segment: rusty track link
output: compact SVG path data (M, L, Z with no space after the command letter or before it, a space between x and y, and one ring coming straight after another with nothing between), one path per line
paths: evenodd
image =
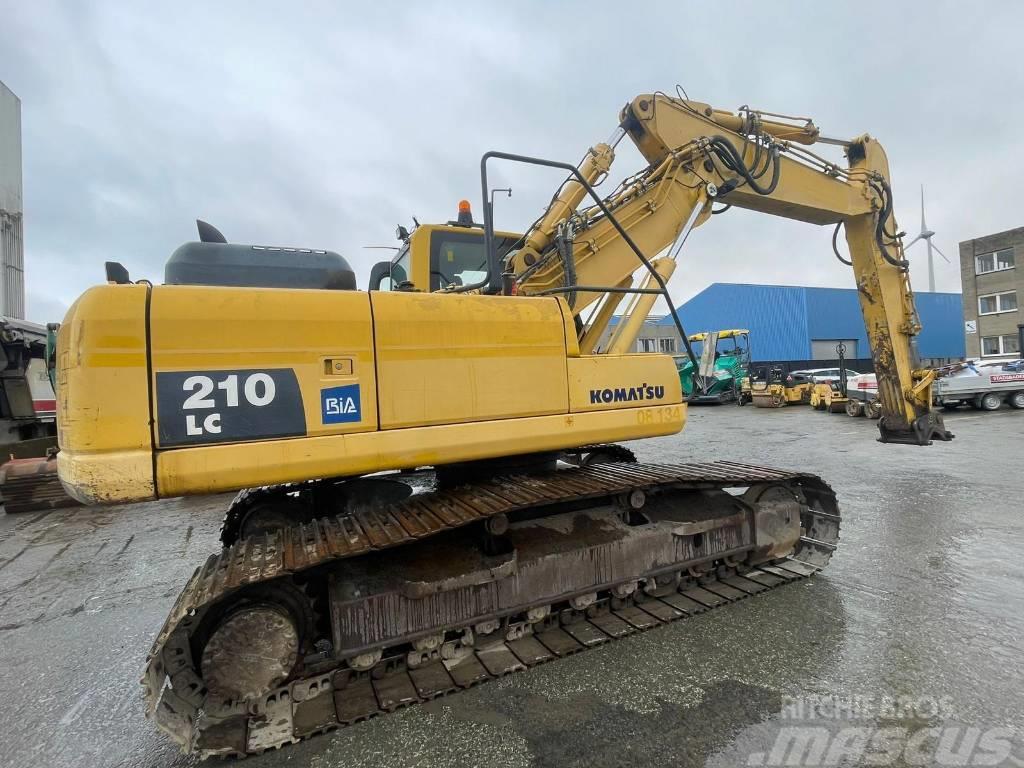
M836 546L839 520L830 488L814 475L727 462L679 465L619 464L590 466L543 475L515 476L422 495L375 510L313 521L268 536L241 541L213 556L197 569L177 600L150 653L143 681L148 714L189 753L243 756L258 753L405 706L444 695L636 632L681 619L810 575L824 567ZM605 597L586 611L561 610L521 638L476 647L456 659L438 660L409 670L398 655L386 654L371 671L355 672L334 661L333 667L291 682L252 702L213 701L207 694L192 657L190 638L207 609L239 589L288 577L342 559L394 547L501 514L579 499L599 499L639 490L659 488L715 489L784 482L812 497L804 509L804 533L794 554L773 564L742 570L723 568L681 586L678 592L653 597L640 593L624 598Z

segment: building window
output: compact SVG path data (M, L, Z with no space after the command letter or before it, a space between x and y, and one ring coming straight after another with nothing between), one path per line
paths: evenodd
M657 352L657 340L650 338L641 338L639 340L641 352Z
M1018 307L1017 299L1015 291L979 296L979 314L983 315L994 314L1004 312L1015 311Z
M1011 355L1020 353L1019 340L1017 334L1008 334L1006 335L982 337L981 344L982 356Z
M659 341L660 352L665 353L676 353L676 344L674 338L661 338Z
M976 256L976 274L982 274L1010 269L1015 266L1015 260L1013 247L993 252Z

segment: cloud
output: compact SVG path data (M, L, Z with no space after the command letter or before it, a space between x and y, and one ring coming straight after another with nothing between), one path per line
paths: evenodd
M194 238L194 217L209 219L234 241L333 248L352 260L362 281L381 253L362 246L391 244L396 222L448 220L458 199L479 197L478 159L485 150L501 149L572 161L613 130L620 106L636 94L683 84L694 98L732 109L741 104L813 117L827 135L852 136L869 130L888 147L901 226L917 231L919 183L927 188L929 223L942 250L952 255L959 240L1020 225L1013 168L1024 69L1017 64L1015 33L1024 17L1018 4L988 4L985 13L965 14L958 3L721 5L660 2L598 10L590 3L464 4L306 4L291 8L272 2L180 3L163 6L38 1L8 7L0 34L0 77L22 98L26 205L26 273L32 313L56 313L86 287L101 280L104 260L122 261L135 276L161 280L164 261L179 243ZM734 210L693 233L672 290L681 301L715 280L851 286L851 274L832 257L828 230ZM495 165L494 184L514 187L513 198L499 201L498 224L507 229L523 228L539 213L560 178L556 173ZM959 267L940 261L936 269L939 290L959 290ZM622 150L614 171L621 176L642 166L632 148ZM924 250L913 252L917 289L925 288Z

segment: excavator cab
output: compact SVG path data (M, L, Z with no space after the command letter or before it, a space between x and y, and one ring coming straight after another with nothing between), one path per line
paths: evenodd
M443 225L417 225L410 234L404 227L397 228L402 245L391 262L379 262L372 267L368 290L377 291L397 290L406 283L405 287L432 292L479 283L487 275L487 258L483 226L473 222L468 202L461 201L458 218ZM509 232L496 232L494 238L498 259L503 259L521 239L521 235Z

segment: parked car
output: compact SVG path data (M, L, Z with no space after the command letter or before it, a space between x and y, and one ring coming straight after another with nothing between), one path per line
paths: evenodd
M981 410L998 410L1005 400L1013 408L1024 409L1024 360L969 362L955 365L942 370L933 390L935 403L947 409L954 409L966 404Z

